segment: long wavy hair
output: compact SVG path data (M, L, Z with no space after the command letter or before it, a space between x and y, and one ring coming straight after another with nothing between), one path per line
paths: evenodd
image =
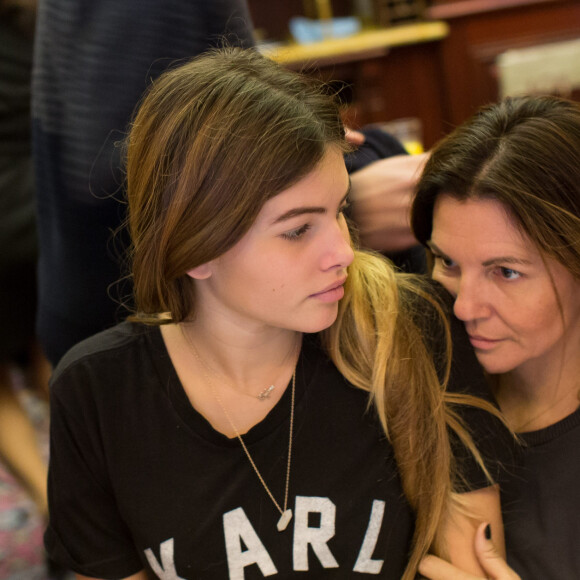
M195 316L196 302L195 283L185 272L220 256L237 243L249 229L267 200L287 189L318 166L329 146L348 151L336 97L320 81L288 71L253 51L228 48L212 51L162 75L148 90L133 121L127 143L128 218L132 242L132 268L137 311L132 318L149 324L178 323ZM389 262L376 255L356 250L336 322L323 335L323 345L341 373L353 384L370 392L398 463L404 491L417 519L405 580L414 578L420 558L434 545L438 528L452 499L455 477L448 430L448 424L473 449L469 435L451 409L452 397L444 392L450 365L449 331L442 308L417 277L396 275ZM437 364L414 314L428 311L448 343L444 359Z

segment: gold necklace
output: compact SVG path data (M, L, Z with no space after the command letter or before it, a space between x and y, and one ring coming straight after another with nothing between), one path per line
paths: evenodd
M220 406L230 425L241 445L254 471L269 497L281 515L277 523L277 528L279 532L284 531L293 517L292 510L287 507L288 503L292 448L294 415L295 401L295 384L296 366L292 375L291 404L291 408L289 434L288 455L286 474L284 501L283 509L276 500L261 474L250 453L240 433L213 384L209 376L203 370L202 373L214 397ZM208 369L205 365L193 343L185 332L182 325L180 325L181 332L186 342L196 358L204 369Z
M577 381L571 389L565 391L565 393L556 398L544 408L517 425L510 424L510 427L517 433L524 433L529 425L536 422L554 409L567 398L575 395L577 402L580 402L580 397L579 382ZM564 418L563 416L555 421L551 420L541 426L536 426L532 428L532 431L536 431L550 426ZM495 384L497 388L501 389L502 378L501 375L496 375ZM577 404L574 410L569 410L564 416L568 415L578 408ZM498 392L495 395L499 405Z
M216 371L204 360L200 356L196 349L191 345L195 355L197 359L208 373L212 374L215 378L219 379L220 374ZM264 400L269 399L272 392L276 387L274 384L270 384L269 386L265 388L257 395L247 395L262 401L266 401ZM295 352L295 348L291 348L282 361L281 366L285 364L291 354ZM183 326L180 326L182 333L184 333ZM186 338L187 342L191 344L187 337ZM222 382L223 380L223 374L222 376Z

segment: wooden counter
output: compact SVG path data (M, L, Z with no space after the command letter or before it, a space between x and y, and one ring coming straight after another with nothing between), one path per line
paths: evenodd
M273 48L265 48L262 52L275 60L292 68L298 68L305 64L315 64L322 67L331 64L350 62L363 59L386 55L391 48L401 46L442 40L448 33L449 29L446 23L439 21L431 21L397 26L384 29L365 30L353 36L337 39L329 39L319 42L308 44L287 44Z
M420 118L423 129L423 143L427 149L443 136L474 113L481 105L499 99L498 60L504 52L572 40L580 38L580 0L432 0L426 14L430 21L378 30L368 30L349 38L329 40L309 45L286 44L267 51L268 55L289 67L330 80L343 81L347 88L344 92L348 106L345 117L352 127L406 117ZM279 4L266 0L249 0L259 26L269 31L276 29L280 33L267 35L271 38L282 38L287 34L289 17L301 13L302 0L288 0ZM350 2L335 0L333 7L337 17L350 14ZM576 89L570 96L580 102L580 90Z
M340 39L332 39L310 44L285 44L271 48L261 49L263 53L290 68L304 71L330 81L342 82L346 88L342 93L348 105L345 110L345 121L354 128L373 123L381 123L405 117L415 117L421 121L424 146L430 147L444 132L442 124L443 113L439 75L439 46L448 33L448 25L440 21L429 21L395 26L383 29L365 30L353 36Z

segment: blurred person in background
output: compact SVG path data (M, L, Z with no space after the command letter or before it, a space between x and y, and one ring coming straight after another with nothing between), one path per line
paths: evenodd
M224 34L232 43L244 46L253 45L250 17L244 0L214 0L210 2L185 0L129 0L121 2L114 0L39 0L33 80L33 134L38 206L39 245L39 276L38 335L53 366L70 346L84 338L114 324L128 314L122 304L130 294L130 285L116 284L122 276L126 240L123 233L114 236L124 219L123 175L117 142L122 139L133 110L150 80L156 77L167 67L223 42Z

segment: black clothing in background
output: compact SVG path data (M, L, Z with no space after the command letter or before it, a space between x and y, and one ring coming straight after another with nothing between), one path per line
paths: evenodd
M558 422L543 429L519 434L524 444L522 451L522 464L501 487L502 512L504 517L505 533L508 562L524 580L573 580L580 577L580 463L577 458L580 445L580 408L567 417Z
M37 186L39 236L40 240L38 334L50 360L54 365L73 344L123 319L127 313L120 303L130 299L131 286L117 283L123 274L127 235L112 236L125 219L121 141L124 136L134 109L147 85L166 68L222 43L225 34L230 44L253 45L248 8L243 0L98 0L40 0L37 23L33 83L33 139Z
M0 17L0 329L0 362L20 355L30 344L34 335L34 323L36 304L36 269L37 247L36 222L34 204L34 185L30 137L30 89L33 45L32 34L20 29L13 20L5 12Z

